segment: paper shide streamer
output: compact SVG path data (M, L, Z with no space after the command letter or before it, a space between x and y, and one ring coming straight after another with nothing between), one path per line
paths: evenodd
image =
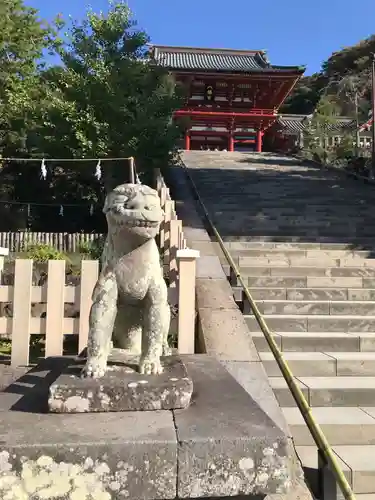
M101 166L101 160L99 159L97 163L95 173L95 177L98 179L96 180L100 180L102 175Z
M41 178L44 180L46 180L47 176L47 169L45 164L45 160L43 159L42 158L41 167Z
M48 158L47 161L52 162L66 162L87 161L91 162L96 160L96 164L94 176L99 181L102 177L102 159L88 158L74 159L60 158L62 159L52 158ZM2 160L13 161L17 162L21 161L26 162L40 162L40 177L42 180L46 180L48 176L48 172L45 158L2 158ZM37 203L26 203L26 209L27 217L30 218L32 207L42 206L53 207L59 207L59 216L64 217L64 206L54 203ZM25 205L25 202L15 201L7 202L0 199L0 205L4 206L7 209L15 205ZM103 161L114 160L112 161L127 160L134 160L133 157L127 157L123 158L104 158ZM91 217L95 212L95 207L92 202L87 208ZM141 184L141 181L136 171L135 174L135 184ZM80 207L83 205L73 203L65 205L65 206Z

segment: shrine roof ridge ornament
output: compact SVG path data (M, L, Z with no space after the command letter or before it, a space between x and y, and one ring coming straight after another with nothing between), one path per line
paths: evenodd
M281 72L302 74L305 70L305 66L281 66L271 65L267 58L266 50L246 50L230 49L208 48L150 45L150 55L155 63L172 70L195 71L214 71L238 73L267 72Z

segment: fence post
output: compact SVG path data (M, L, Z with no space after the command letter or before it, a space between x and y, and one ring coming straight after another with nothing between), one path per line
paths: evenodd
M11 366L27 366L29 363L29 347L30 335L31 313L32 281L33 261L26 259L17 259L15 263L14 293L13 298L13 309L12 330Z
M65 261L61 260L49 260L48 263L47 300L45 352L45 357L54 356L61 356L63 352L64 324L65 287Z
M161 169L159 168L154 168L153 173L153 180L154 186L157 192L160 193L161 183Z
M129 181L131 184L135 184L135 172L134 163L134 159L135 158L131 157L129 159Z
M179 280L178 285L178 350L180 354L193 354L195 349L195 292L196 270L196 259L199 258L199 251L191 249L181 249L177 251L178 270L179 270L178 276Z
M169 291L169 300L171 304L176 305L178 302L178 273L177 254L179 239L179 233L182 229L182 222L176 219L172 219L169 224L170 224L170 259L168 265Z
M177 281L177 273L178 269L177 262L177 251L179 248L179 235L182 230L182 221L176 219L170 221L170 257L169 264L170 286L176 287Z
M177 220L176 205L176 204L174 200L171 200L171 219L175 220L176 218Z
M0 286L2 283L2 276L4 265L4 257L9 255L9 248L1 247L0 248Z
M98 277L99 269L99 261L83 260L81 266L80 298L80 307L79 330L79 338L78 355L86 348L87 344L89 328L89 315L92 303L92 294Z
M164 210L165 202L167 199L167 188L164 186L162 186L160 192L160 198L161 206Z
M178 248L181 249L186 249L186 241L184 237L184 232L183 234L182 225L179 232L179 237Z
M171 225L170 225L172 217L172 212L173 204L171 200L166 200L165 205L164 227L163 238L163 263L169 265L170 258L171 234Z

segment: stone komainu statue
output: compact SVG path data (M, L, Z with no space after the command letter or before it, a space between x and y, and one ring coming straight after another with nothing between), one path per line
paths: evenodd
M146 374L159 374L162 370L159 356L171 354L167 342L170 320L170 310L167 298L167 288L163 276L158 249L154 238L157 234L164 214L156 191L147 186L139 184L125 184L117 187L107 195L103 210L106 216L108 225L108 234L102 257L102 269L93 292L93 304L90 312L87 354L87 361L83 371L83 376L97 378L105 373L112 340L115 347L126 349L132 354L140 354L139 371Z

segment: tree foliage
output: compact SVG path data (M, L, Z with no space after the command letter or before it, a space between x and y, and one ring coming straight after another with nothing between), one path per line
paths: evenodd
M370 108L371 90L371 69L372 55L375 51L375 34L355 45L333 53L323 64L320 72L311 76L302 79L286 102L284 112L289 112L305 114L313 112L322 96L328 94L335 97L339 106L341 115L355 117L358 110L358 116L360 122L366 120ZM355 104L357 98L358 109Z
M282 113L303 114L312 114L319 100L321 91L324 86L324 80L320 74L315 74L311 76L303 77L297 84L291 95L286 100L281 110Z
M304 131L304 154L308 157L324 163L332 163L338 161L339 163L345 158L354 153L353 143L354 139L354 133L350 130L346 133L340 134L341 138L340 143L335 143L332 138L336 135L334 131L337 117L340 113L340 103L337 95L325 94L320 99L310 120L308 125Z
M31 224L34 230L99 230L103 220L98 209L94 217L90 216L88 209L91 203L101 205L106 186L129 180L127 161L102 162L105 186L94 179L95 162L48 163L48 158L122 158L133 156L137 159L137 167L147 178L152 168L167 165L174 153L179 130L171 120L172 112L180 106L180 93L166 71L159 67L153 66L147 55L148 35L143 31L138 29L127 6L121 2L111 4L107 13L99 13L89 10L84 20L65 22L59 18L53 27L38 21L36 10L25 7L21 0L6 0L7 16L0 15L2 30L0 37L0 78L4 79L5 104L0 111L3 135L0 140L0 156L14 156L45 157L48 170L47 182L40 179L40 162L22 164L4 163L2 170L1 197L25 202L12 216L2 207L2 221L12 219L12 229L24 227ZM65 216L61 218L59 208L33 207L31 216L27 212L26 202L65 204ZM62 63L56 65L46 65L44 56L45 50L53 50ZM81 202L83 207L81 211L76 207L69 208L69 204ZM61 37L63 27L67 32Z
M39 74L43 67L42 58L44 51L51 46L51 38L56 35L51 26L39 20L37 10L24 5L22 0L1 0L0 5L0 154L4 156L26 150L27 130L32 123L31 116L38 103L39 91L38 86Z

